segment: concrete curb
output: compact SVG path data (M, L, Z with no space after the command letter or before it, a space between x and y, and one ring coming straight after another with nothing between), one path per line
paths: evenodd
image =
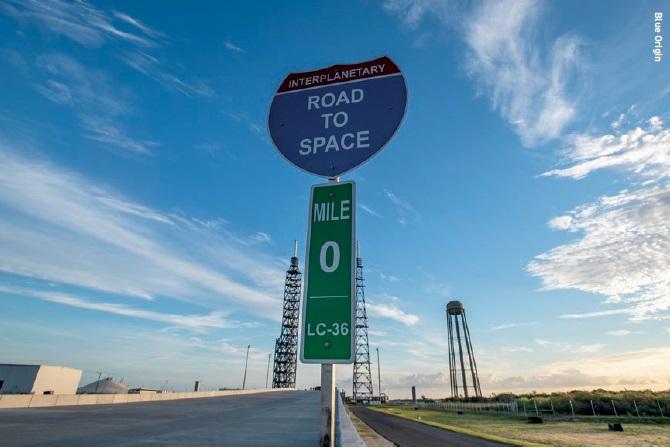
M212 391L194 392L181 392L175 393L169 392L150 394L92 394L70 395L39 395L23 394L19 395L9 394L0 394L0 409L11 408L27 408L108 404L122 404L142 402L170 400L191 399L263 393L279 392L296 389L252 389L250 390Z
M335 437L336 446L345 447L362 447L366 446L350 419L344 407L341 396L338 391L336 402L336 439Z

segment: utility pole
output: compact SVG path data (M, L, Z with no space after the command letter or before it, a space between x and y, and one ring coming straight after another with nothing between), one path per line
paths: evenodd
M268 386L269 376L269 372L271 360L272 355L270 352L268 355L268 362L266 376L266 383L265 387L267 390Z
M245 390L246 381L247 373L248 358L249 354L250 346L249 344L247 347L245 362L244 374L243 381L242 390Z
M380 404L382 401L382 396L381 383L380 368L379 353L379 349L377 346L376 351L377 358L378 376L378 382L379 396Z
M103 372L95 372L98 373L98 379L96 383L95 393L97 394L101 378Z

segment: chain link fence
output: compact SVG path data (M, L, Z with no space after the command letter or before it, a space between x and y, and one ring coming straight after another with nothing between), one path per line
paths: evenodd
M657 399L645 399L641 400L620 398L616 400L599 398L586 400L575 400L567 398L549 399L523 399L503 401L481 399L474 401L442 400L418 400L415 405L420 408L450 411L500 413L520 415L553 416L567 416L576 417L580 416L637 417L668 418L670 414L667 402Z

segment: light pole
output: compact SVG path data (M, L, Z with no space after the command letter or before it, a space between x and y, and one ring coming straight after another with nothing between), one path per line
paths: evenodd
M103 372L97 372L98 374L98 379L96 383L95 394L97 394L101 378Z
M250 346L249 344L247 347L245 362L245 365L243 381L242 390L245 390L246 381L247 373L248 358L249 354Z
M381 383L380 368L379 353L379 349L377 346L376 351L377 356L378 376L378 384L379 394L380 404L382 401L382 396Z
M270 367L271 359L272 354L270 352L268 355L268 362L266 376L266 384L265 388L267 389L268 388L269 372Z

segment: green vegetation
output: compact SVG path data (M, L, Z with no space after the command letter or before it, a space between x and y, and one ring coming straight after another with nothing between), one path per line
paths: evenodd
M531 446L670 446L670 418L622 418L616 419L601 417L581 417L574 421L567 417L552 417L544 416L545 424L528 424L525 416L487 413L472 413L466 412L462 414L440 410L420 408L416 411L412 405L386 405L370 407L377 411L396 415L431 425L487 439L516 445ZM607 422L616 421L624 425L624 433L608 431Z
M665 417L670 417L670 391L656 392L648 391L609 391L601 389L591 391L581 391L542 393L533 393L517 395L509 393L495 395L489 400L506 402L516 400L521 411L525 405L529 411L535 407L546 409L550 409L552 405L557 414L571 415L570 401L572 401L575 415L593 415L594 409L596 415L607 416L614 415L613 401L619 416L638 416L638 410L641 417L660 417L662 412ZM590 406L593 401L593 408Z

